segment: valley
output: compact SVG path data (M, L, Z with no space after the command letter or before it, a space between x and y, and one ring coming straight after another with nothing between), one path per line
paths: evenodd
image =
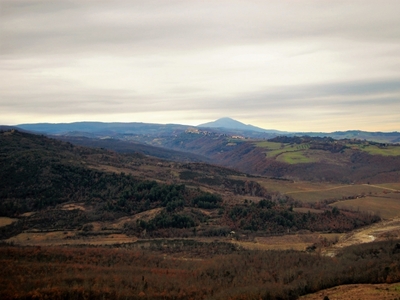
M38 275L43 268L41 260L24 265L30 250L51 260L51 270L57 270L57 263L66 263L72 282L61 276L47 286L40 283L41 288L34 290L16 281L0 281L3 299L18 298L13 290L24 290L20 297L31 297L36 290L38 297L55 297L56 293L63 295L83 295L94 291L94 282L102 279L96 276L89 258L95 251L120 258L103 267L103 271L112 273L116 281L105 290L91 296L123 299L133 291L137 298L192 299L216 298L249 299L265 297L288 299L345 283L390 283L400 279L400 265L394 262L400 237L400 162L397 145L362 141L304 137L276 137L266 141L252 138L240 138L217 133L184 132L174 138L158 138L157 143L168 149L121 140L60 136L56 139L15 130L0 132L1 187L0 192L0 259L4 263L20 256L19 267L13 271L7 267L2 274L16 278L29 264ZM124 283L127 271L117 260L134 259L129 255L138 255L152 264L162 259L175 262L159 272L144 265L137 272L148 278L146 289L139 278L133 279L134 287ZM375 253L368 279L357 278L351 270L362 268L351 256L367 259L367 253ZM279 256L283 264L266 271L253 264L258 258L271 267L273 258ZM314 281L313 269L321 262L329 270L320 282ZM74 262L53 257L56 252L82 260L82 279ZM172 287L176 279L174 271L187 276L193 281L176 289ZM200 268L198 260L209 265L202 275L188 275L187 269ZM245 278L239 274L244 262L251 266ZM280 269L292 260L297 260L296 267ZM337 259L351 269L337 269ZM200 285L209 284L209 289L201 290ZM299 261L309 262L310 266L303 266ZM163 287L155 285L161 280L165 283ZM98 265L107 263L99 258ZM222 283L216 285L209 280Z

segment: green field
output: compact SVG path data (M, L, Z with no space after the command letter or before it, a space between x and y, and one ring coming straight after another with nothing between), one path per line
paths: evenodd
M273 142L265 141L260 141L255 143L256 146L262 148L266 148L270 150L274 150L281 149L282 147L282 143Z
M277 160L283 162L290 164L306 163L317 162L317 159L308 156L306 151L294 151L290 152L287 152L283 153L277 157Z
M281 143L273 142L264 141L255 143L256 146L262 148L265 152L266 157L271 158L275 158L279 161L284 162L289 164L308 163L315 162L318 160L307 154L307 150L310 148L310 144L295 144Z
M353 149L358 149L372 155L393 156L399 156L400 154L400 146L398 145L392 145L384 147L382 146L383 147L376 145L354 144L348 144L347 146Z
M333 156L325 150L310 150L311 144L306 142L300 144L292 143L283 143L267 141L254 142L257 147L262 148L267 158L272 159L289 164L297 164L318 162L322 160L335 164L343 163L343 158L337 156ZM352 150L365 152L371 155L394 156L400 155L400 146L392 145L387 146L371 145L367 143L347 143L345 146Z

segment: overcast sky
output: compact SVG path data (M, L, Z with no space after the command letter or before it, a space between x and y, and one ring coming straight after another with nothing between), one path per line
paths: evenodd
M294 131L330 131L354 129L373 131L400 131L400 0L374 0L255 0L251 1L193 0L172 1L166 0L120 1L59 0L38 1L0 0L0 124L9 124L48 122L103 121L198 124L224 117L229 117L264 128Z

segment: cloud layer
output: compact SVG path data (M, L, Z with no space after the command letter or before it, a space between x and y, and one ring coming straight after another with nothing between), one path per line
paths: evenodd
M69 122L83 120L149 122L197 124L225 116L229 116L260 127L294 131L328 131L354 129L377 131L400 130L400 19L398 15L400 4L399 0L327 1L306 0L296 1L207 1L202 0L178 1L70 1L3 0L0 6L0 107L2 124L14 124L30 122Z

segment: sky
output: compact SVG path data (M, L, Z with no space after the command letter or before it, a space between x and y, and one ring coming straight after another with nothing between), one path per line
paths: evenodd
M83 121L167 123L196 125L228 116L244 123L264 128L291 131L322 131L329 132L341 130L400 131L400 0L250 0L244 1L226 0L112 0L0 0L0 125L47 122L53 123Z

